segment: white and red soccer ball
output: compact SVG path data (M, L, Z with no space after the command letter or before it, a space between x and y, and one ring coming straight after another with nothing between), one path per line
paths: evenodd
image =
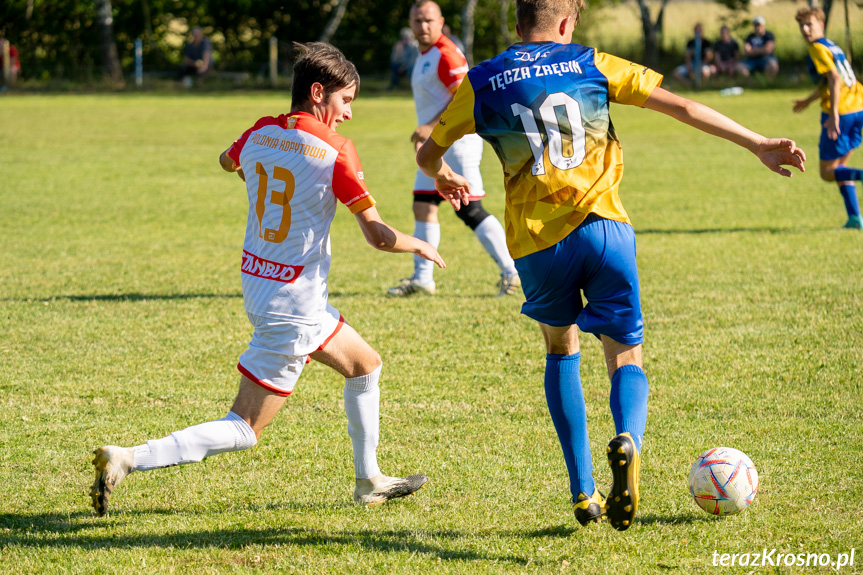
M698 506L706 512L721 516L736 514L744 510L752 503L758 488L758 471L747 455L736 449L725 447L716 447L703 452L694 462L689 473L689 485L690 493Z

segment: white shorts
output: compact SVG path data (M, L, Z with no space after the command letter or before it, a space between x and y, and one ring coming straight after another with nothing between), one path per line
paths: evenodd
M477 134L467 134L457 141L447 151L443 157L456 173L464 176L470 184L471 188L469 199L480 199L485 196L480 168L483 150L483 141ZM437 194L433 179L425 175L421 170L417 170L414 186L414 194Z
M294 344L298 331L308 330L310 326L300 325L296 323L247 313L250 321L254 327L254 332L248 348L239 358L238 369L244 376L266 389L282 396L290 395L305 365L309 360L308 353L301 355L292 355L295 351ZM338 332L344 323L344 319L334 307L327 303L328 314L322 317L321 324L314 326L314 332L318 334L317 350L321 350Z

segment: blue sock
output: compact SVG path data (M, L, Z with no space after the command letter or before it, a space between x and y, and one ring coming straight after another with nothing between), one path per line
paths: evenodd
M635 365L624 365L617 369L612 376L609 402L615 424L617 435L628 431L633 438L640 453L647 418L647 406L649 391L648 380L643 370Z
M844 201L846 210L848 216L860 216L860 210L857 197L856 188L856 184L852 183L847 183L845 184L840 184L839 189Z
M834 175L837 182L843 182L856 180L858 181L863 180L863 170L840 165L834 170Z
M580 380L580 352L572 355L547 354L544 385L548 408L561 445L570 480L570 486L573 502L581 491L592 496L595 486L592 474L592 463L586 421L586 408Z

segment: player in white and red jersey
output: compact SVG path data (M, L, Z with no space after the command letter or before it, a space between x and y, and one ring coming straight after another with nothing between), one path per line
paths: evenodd
M426 140L467 73L468 65L464 55L443 32L444 19L438 5L430 0L419 0L410 10L410 25L418 41L421 53L414 65L411 82L417 116L418 126L411 137L416 149ZM513 295L521 284L513 260L507 250L505 232L499 220L484 209L481 202L485 195L480 172L483 144L479 136L472 134L459 139L448 152L446 160L471 182L470 204L455 213L473 231L484 248L501 270L499 296ZM438 206L442 199L435 189L433 180L417 169L414 187L413 209L415 217L415 236L438 247L441 234L438 218ZM414 274L409 278L403 279L399 285L389 289L387 293L393 296L408 296L415 293L434 294L433 266L425 260L414 258Z
M444 263L434 246L399 232L382 221L364 181L362 167L352 142L336 133L337 125L352 118L351 103L358 94L360 79L355 67L335 48L322 42L295 46L302 55L294 67L291 114L261 118L219 157L223 170L237 172L246 183L250 203L241 269L245 309L255 330L248 348L240 357L241 384L237 397L226 418L201 424L131 448L106 446L95 449L96 479L90 491L96 513L105 515L112 490L129 473L195 462L215 454L252 448L292 391L308 358L327 364L345 377L344 400L354 455L356 485L353 498L359 503L373 505L416 492L428 479L422 474L401 478L382 475L375 454L378 441L380 356L328 303L327 277L330 265L330 227L339 201L354 214L368 242L379 250L402 253L409 252L443 267Z

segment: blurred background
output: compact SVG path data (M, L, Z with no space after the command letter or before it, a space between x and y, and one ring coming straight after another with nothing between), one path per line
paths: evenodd
M290 86L291 43L324 40L338 46L361 70L364 88L392 89L390 60L407 20L411 2L368 0L5 0L0 3L0 34L6 41L14 77L5 74L3 89L26 91L92 89L121 90L148 89L183 89L177 73L193 29L199 26L212 47L207 77L193 83L197 89L268 88ZM682 62L686 44L696 22L702 22L706 39L715 39L722 24L730 26L741 47L755 16L765 16L768 30L774 34L781 73L773 82L779 86L809 81L805 74L806 44L800 37L793 15L807 1L721 0L686 1L648 0L590 0L574 40L652 67L666 74ZM515 8L512 0L439 0L452 36L461 40L470 64L493 56L515 41ZM859 76L863 57L863 0L825 0L821 6L828 14L827 36L844 48ZM408 80L398 83L399 89L410 89Z

